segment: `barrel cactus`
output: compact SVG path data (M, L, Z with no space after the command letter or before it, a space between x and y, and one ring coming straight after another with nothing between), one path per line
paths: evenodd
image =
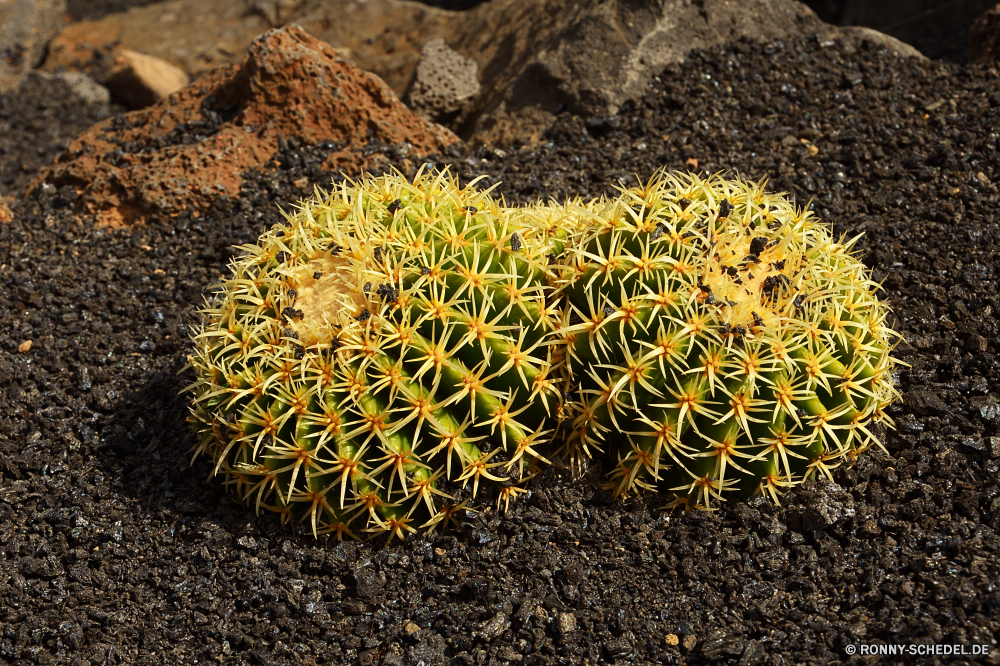
M284 520L309 521L313 534L355 535L358 528L400 536L451 517L460 504L453 490L466 487L474 497L482 483L495 484L500 500L509 501L552 435L549 420L560 407L559 366L547 341L561 319L549 286L553 258L561 253L567 232L546 215L524 216L470 184L464 188L449 174L425 171L411 181L395 174L344 182L302 204L231 263L231 276L215 287L189 359L198 379L190 386L190 422L200 437L194 454L211 456L214 470L238 498L280 513Z
M874 422L892 423L883 409L899 395L893 386L891 352L898 337L886 324L888 309L875 297L878 286L851 249L857 240L833 239L829 227L782 196L743 180L658 172L646 185L623 191L620 197L593 202L561 259L561 291L567 298L559 336L564 352L572 415L565 450L579 462L599 450L610 456L613 468L607 486L618 497L643 488L660 490L672 498L668 505L707 508L729 496L767 495L777 501L781 491L816 475L830 476L833 468L878 443Z

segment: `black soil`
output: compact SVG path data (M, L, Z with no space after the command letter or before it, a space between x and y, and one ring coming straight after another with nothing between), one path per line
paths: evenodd
M251 174L239 199L223 201L202 219L181 218L129 231L95 230L70 215L75 192L51 190L17 203L15 221L0 228L0 660L18 664L620 664L786 664L875 663L848 655L849 647L872 644L989 646L990 656L886 657L881 663L1000 663L995 637L1000 631L1000 432L997 281L1000 81L995 70L896 58L872 49L853 54L811 38L797 43L743 43L696 54L664 72L643 97L612 118L588 120L562 116L540 148L464 149L431 160L452 165L467 179L485 173L511 201L611 192L660 166L736 171L794 195L849 236L864 232L864 259L881 281L904 337L898 382L907 399L889 409L899 428L886 436L886 447L834 472L836 484L814 483L786 494L780 508L765 501L727 504L714 513L664 514L653 495L618 504L597 488L604 472L597 467L581 479L550 469L504 518L487 509L469 517L464 528L398 544L315 541L227 499L205 460L188 467L193 439L184 422L187 336L205 287L223 273L234 244L249 242L279 218L276 206L307 194L291 184L304 175L323 184L322 147L286 150L277 173ZM33 86L2 108L40 109L56 103L62 89ZM394 149L372 145L393 162Z

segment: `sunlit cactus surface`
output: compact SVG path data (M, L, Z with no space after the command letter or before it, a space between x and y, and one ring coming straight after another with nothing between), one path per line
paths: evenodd
M730 179L658 172L648 184L624 191L620 197L593 202L577 213L580 228L560 259L563 292L568 298L559 332L565 351L571 411L565 451L578 462L602 450L614 468L606 487L623 496L643 488L666 492L670 505L708 508L726 497L765 494L777 501L782 490L817 475L831 475L831 469L878 443L875 423L890 423L883 409L899 395L893 387L891 351L898 336L886 324L888 310L877 298L878 286L852 250L855 241L834 238L829 227L781 195L768 193L763 185Z
M508 502L553 433L549 426L560 399L549 336L559 326L560 314L549 299L553 258L562 253L566 230L556 227L554 214L521 215L472 185L463 188L448 174L427 171L411 182L397 174L346 182L302 204L233 262L230 277L214 288L190 360L198 379L191 387L191 422L200 437L196 453L211 456L214 471L239 499L280 513L284 520L307 521L314 534L358 535L362 530L399 536L450 519L462 505L454 491L474 496L483 483L494 484L500 501Z

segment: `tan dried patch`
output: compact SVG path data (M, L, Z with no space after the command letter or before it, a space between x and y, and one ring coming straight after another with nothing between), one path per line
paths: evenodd
M298 333L301 343L307 346L330 343L348 319L359 316L368 301L358 288L350 261L343 257L324 254L304 265L290 281L290 286L296 290L297 296L294 307L302 312L301 318L294 320L290 326ZM319 278L314 277L316 273L320 274Z
M801 255L787 252L783 243L778 243L754 255L759 261L749 261L751 245L754 237L743 234L725 234L719 239L705 265L702 283L711 288L711 295L723 306L724 321L732 326L743 326L749 328L762 322L766 328L774 323L790 298L795 296L793 275L799 266ZM698 299L705 300L708 296L708 292L699 289ZM736 274L726 270L730 267L736 269ZM780 285L775 290L774 284ZM759 319L754 319L754 312Z

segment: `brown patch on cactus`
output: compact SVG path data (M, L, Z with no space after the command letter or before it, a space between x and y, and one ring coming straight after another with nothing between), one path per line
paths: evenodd
M714 253L705 263L702 280L707 289L695 294L699 301L719 305L725 323L731 328L767 327L776 325L780 319L779 314L787 309L787 305L797 294L792 278L793 274L792 266L797 266L802 255L788 255L788 242L772 241L766 236L747 236L740 225L721 231L714 237ZM780 231L774 234L780 238Z
M342 326L341 315L358 317L367 304L366 296L357 289L356 280L351 279L353 273L350 261L342 256L335 256L325 253L303 265L289 281L297 294L295 306L301 316L292 323L292 328L298 333L303 344L307 346L330 343Z

